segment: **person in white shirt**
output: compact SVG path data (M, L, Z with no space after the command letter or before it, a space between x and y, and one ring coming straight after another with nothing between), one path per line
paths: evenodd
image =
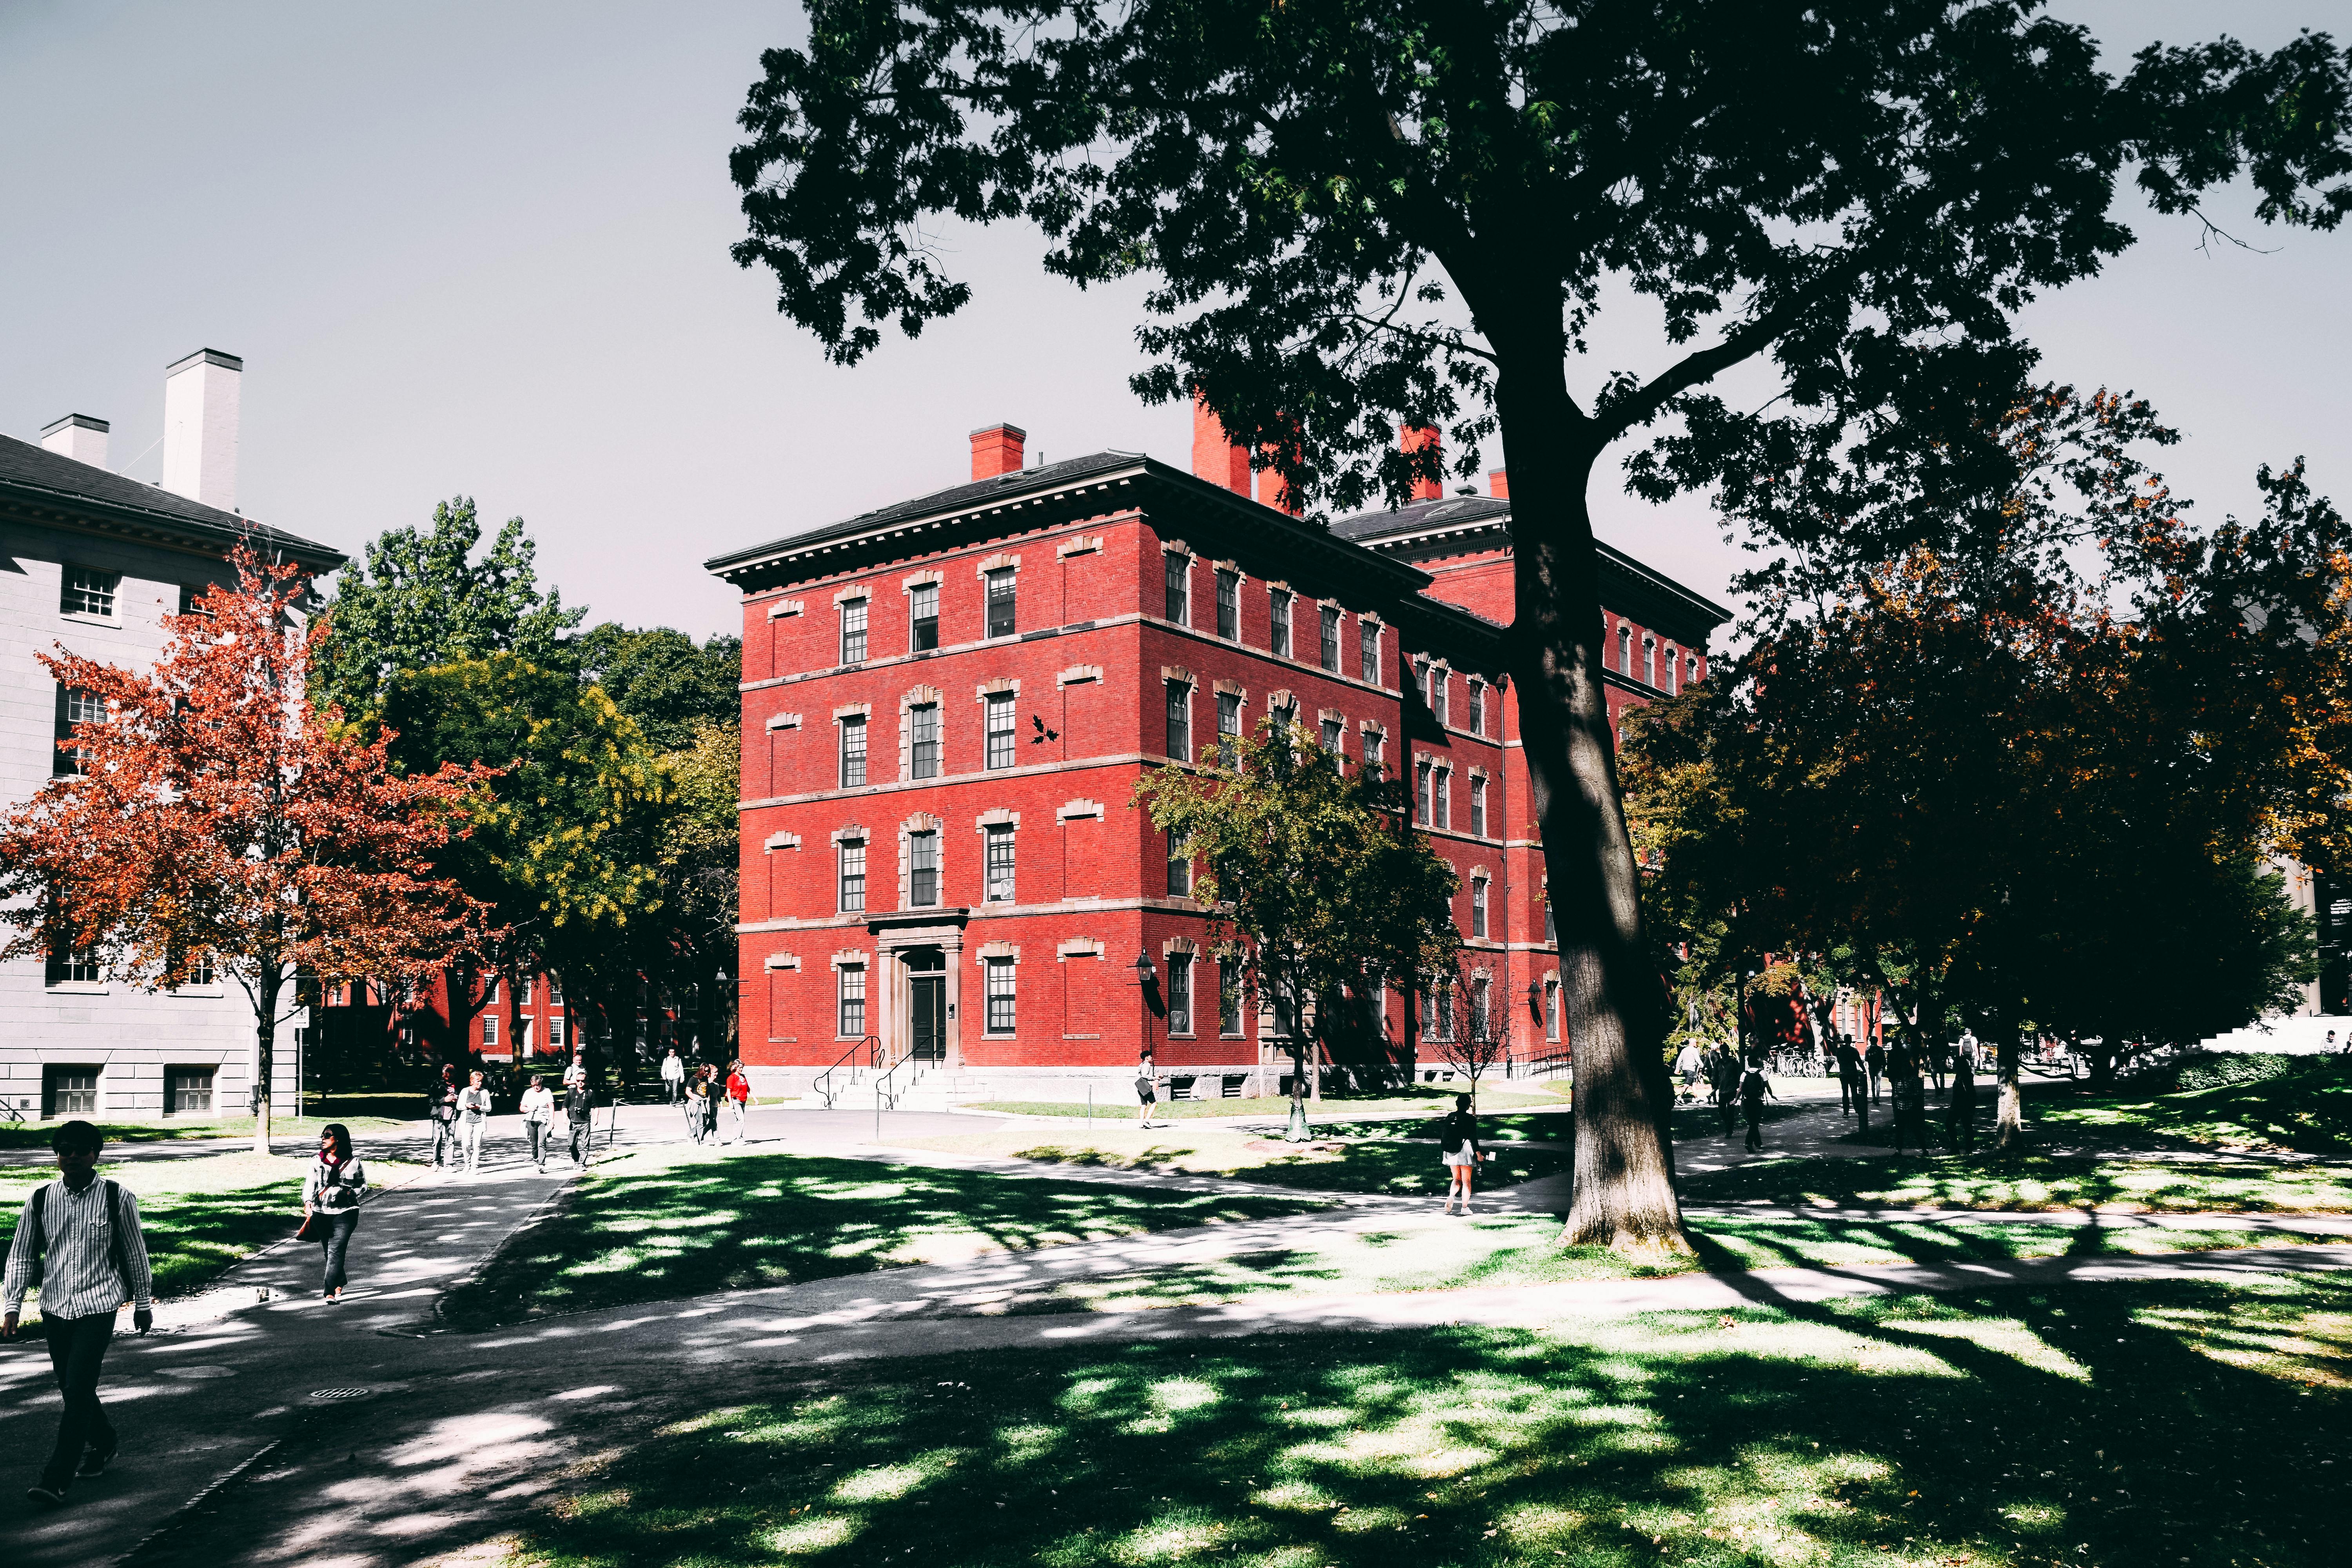
M584 1050L575 1052L566 1068L562 1079L562 1085L567 1090L587 1081L587 1068Z
M537 1168L543 1173L555 1107L554 1097L542 1079L534 1077L520 1101L531 1160Z
M662 1062L659 1069L667 1098L673 1104L678 1103L683 1096L686 1073L684 1064L676 1047L672 1046Z
M457 1108L459 1141L467 1173L478 1173L483 1134L491 1109L491 1095L485 1086L485 1074L477 1069L470 1074L468 1087L460 1092Z
M100 1369L121 1306L132 1305L135 1331L143 1335L153 1326L152 1277L134 1194L95 1173L103 1136L92 1123L77 1119L58 1127L50 1140L61 1177L33 1191L16 1229L5 1268L5 1318L0 1318L0 1337L15 1338L18 1331L24 1298L37 1278L50 1361L64 1403L54 1447L37 1482L26 1491L31 1501L48 1508L61 1503L74 1479L100 1476L118 1450L120 1437L97 1396Z

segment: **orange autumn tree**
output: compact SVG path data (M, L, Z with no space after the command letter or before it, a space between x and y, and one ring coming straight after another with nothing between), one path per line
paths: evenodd
M41 661L92 717L58 742L72 766L0 822L0 929L9 931L0 958L86 955L110 974L151 992L179 987L205 967L235 976L255 1013L256 1152L268 1153L275 1027L290 1015L297 975L405 977L426 973L481 937L482 907L430 870L430 856L466 828L467 800L493 770L446 764L432 773L399 776L386 763L387 735L364 744L344 728L339 710L319 710L301 698L303 672L326 624L289 613L309 588L299 566L266 563L244 544L234 554L238 587L210 590L190 614L164 616L169 642L151 673L121 669L59 649Z

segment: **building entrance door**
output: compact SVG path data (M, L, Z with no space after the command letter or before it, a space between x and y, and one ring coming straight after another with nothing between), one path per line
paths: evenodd
M948 1035L944 954L937 948L909 950L905 958L908 984L908 1054L918 1060L935 1063L945 1061Z

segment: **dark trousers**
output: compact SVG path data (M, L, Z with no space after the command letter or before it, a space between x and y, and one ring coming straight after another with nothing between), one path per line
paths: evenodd
M41 1485L62 1493L69 1484L87 1447L111 1457L120 1438L102 1408L97 1393L102 1362L114 1331L116 1313L110 1310L75 1319L46 1317L46 1331L53 1371L65 1403L53 1451L42 1472Z
M445 1152L451 1164L458 1163L454 1121L443 1121L436 1118L432 1121L432 1142L431 1163L437 1167L444 1163Z
M1840 1079L1842 1113L1847 1113L1860 1108L1863 1103L1863 1086L1861 1080L1854 1076L1841 1074Z
M1955 1150L1964 1153L1972 1152L1975 1106L1973 1095L1965 1100L1955 1094L1948 1106L1947 1119L1948 1140Z
M349 1246L359 1218L358 1211L330 1215L322 1212L317 1216L325 1226L320 1236L323 1257L322 1289L332 1290L341 1288L346 1282L346 1259Z
M571 1155L576 1164L585 1165L587 1153L593 1151L593 1141L590 1118L573 1118L569 1121Z
M1748 1152L1761 1152L1763 1145L1760 1130L1761 1122L1761 1104L1745 1106L1745 1114L1747 1129L1746 1148Z

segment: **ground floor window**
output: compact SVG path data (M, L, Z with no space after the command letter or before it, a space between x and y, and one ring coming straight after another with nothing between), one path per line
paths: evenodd
M1238 1037L1244 1034L1242 965L1234 961L1219 964L1220 1003L1220 1034L1228 1037Z
M863 1038L866 1032L866 972L861 965L839 969L838 1035L844 1038Z
M1180 953L1169 955L1168 1026L1170 1035L1189 1035L1192 1033L1192 956Z
M52 987L63 984L92 984L101 983L104 978L102 967L95 954L89 952L51 953L47 962L46 984Z
M214 1110L214 1094L216 1068L210 1066L184 1066L166 1068L163 1113L168 1116L209 1114Z
M100 1068L95 1065L50 1065L44 1068L43 1092L43 1112L45 1120L87 1118L98 1115Z
M1012 1035L1015 1029L1015 963L1008 959L992 959L985 963L985 1031L991 1035Z
M499 1043L499 1021L495 1015L485 1015L481 1018L482 1031L482 1047L486 1052L496 1049Z
M1560 991L1557 981L1547 984L1544 990L1545 1030L1547 1041L1556 1042L1560 1039Z

